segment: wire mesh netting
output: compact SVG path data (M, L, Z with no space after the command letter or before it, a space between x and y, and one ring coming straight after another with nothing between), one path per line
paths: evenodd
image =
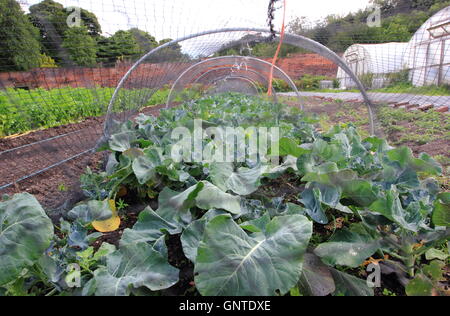
M267 28L267 8L270 1L252 0L214 1L147 0L121 1L116 0L40 1L26 1L0 0L5 13L1 14L0 25L6 30L0 55L0 192L9 193L26 190L39 196L45 205L55 207L76 197L79 176L87 168L103 169L104 155L95 151L122 123L140 113L156 115L160 109L203 96L231 91L261 96L267 92L273 56L281 37ZM367 19L378 10L368 9L357 16L364 28L355 32L344 18L329 17L325 25L313 26L299 23L300 19L292 19L282 46L280 58L274 71L274 102L288 98L291 105L298 106L307 112L316 113L319 107L332 102L325 112L333 121L350 121L355 114L345 107L345 103L352 103L358 108L368 134L386 134L386 128L377 118L387 106L420 112L432 109L447 113L450 100L450 51L450 9L442 4L420 14L421 25L409 25L407 30L399 29L398 15L410 12L401 6L380 9L381 15L391 26L367 26ZM19 29L8 26L16 21L28 25ZM302 11L290 10L291 17L301 17ZM280 30L280 15L276 13L275 29ZM27 39L26 44L14 44L18 37ZM348 115L336 116L343 111Z
M450 7L446 7L434 15L421 26L409 41L399 42L364 44L354 44L345 51L343 57L350 66L353 72L363 80L368 89L379 89L387 87L396 81L410 83L412 87L445 86L450 85L449 58L449 46L450 28L449 24L450 18ZM418 93L399 93L395 94L371 93L372 100L376 102L401 103L408 103L412 105L431 107L443 107L448 106L450 100L449 96L435 95L422 95ZM339 68L337 76L343 89L356 87L355 83Z

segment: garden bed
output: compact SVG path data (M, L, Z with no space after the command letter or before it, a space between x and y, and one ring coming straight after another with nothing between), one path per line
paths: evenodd
M324 105L329 112L320 114L318 119L306 116L295 108L235 94L229 94L188 103L161 112L161 116L140 116L111 137L108 146L110 153L105 171L89 170L81 177L80 186L87 199L63 215L64 221L51 223L35 199L27 194L5 199L0 205L9 239L33 251L20 253L14 246L4 248L15 262L1 262L5 271L0 280L2 294L69 295L278 295L353 296L390 295L448 295L448 256L449 194L443 191L436 179L444 170L430 155L422 154L416 158L408 147L391 148L385 140L363 134L367 120L352 113L354 124L338 122L339 103ZM175 162L172 150L180 141L169 136L174 129L182 128L185 133L195 131L193 119L201 119L204 127L258 127L245 131L245 137L260 136L278 126L280 135L278 155L265 146L258 159L252 156L242 161L222 162L199 160ZM381 266L381 284L374 289L365 280ZM216 137L204 138L204 145L217 146L217 133ZM281 159L281 165L264 159L275 155ZM33 225L25 234L19 232L23 225ZM250 149L237 145L237 155ZM24 212L16 213L18 207L34 219L28 222ZM319 113L318 106L310 108Z

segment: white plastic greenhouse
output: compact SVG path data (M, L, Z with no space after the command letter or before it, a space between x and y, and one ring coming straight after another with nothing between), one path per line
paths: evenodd
M363 78L367 74L367 79L371 81L370 83L364 82L373 88L378 88L384 86L387 82L387 74L399 72L404 69L404 62L405 54L409 43L386 43L384 44L356 44L349 47L344 54L344 58L353 71L358 77ZM340 68L338 70L337 77L340 82L341 89L355 88L356 86L355 82Z
M379 88L388 84L388 79L387 74L399 72L403 70L409 70L409 78L414 86L441 85L450 84L450 6L437 13L432 17L419 29L408 43L364 44L357 44L350 46L344 54L344 58L355 73L364 80L366 85L372 88ZM337 74L342 89L354 88L356 85L345 73L340 67Z
M450 84L450 5L436 14L427 21L416 33L411 40L409 44L405 61L410 72L409 76L412 83L416 86L435 85Z

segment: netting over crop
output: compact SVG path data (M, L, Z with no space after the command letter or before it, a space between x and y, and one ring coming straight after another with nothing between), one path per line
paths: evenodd
M364 83L367 88L373 90L394 86L389 92L395 92L395 83L409 84L413 87L446 87L450 82L449 62L450 50L448 40L450 36L450 7L446 7L427 20L408 41L400 42L357 44L350 46L344 53L343 57L357 75ZM448 106L450 100L448 96L433 92L421 93L415 93L413 88L409 94L403 93L396 95L377 93L371 93L372 100L376 102L401 103L408 103L412 105L434 107L438 108ZM341 88L352 88L357 85L339 68L337 75Z
M254 29L236 28L217 30L196 34L167 44L148 53L135 63L121 80L109 105L105 134L106 138L110 137L113 121L123 122L134 112L146 106L150 96L147 92L135 94L135 87L156 89L152 93L166 85L173 84L167 105L184 99L174 98L173 93L192 92L198 89L200 94L229 91L242 92L257 94L263 94L269 87L268 80L272 66L269 62L251 57L238 57L234 56L212 57L219 52L229 48L251 46L258 42L266 42L272 34L264 29ZM320 44L301 36L289 35L285 38L285 44L308 50L341 66L346 70L349 77L353 77L359 88L364 89L361 83L344 62L335 54ZM186 58L183 62L171 63L158 63L158 70L163 74L161 75L156 71L146 71L146 61L177 45L187 46L199 54L194 58ZM294 82L284 71L277 67L274 73L274 78L281 81L281 85L286 85L287 89L292 89L298 98L300 96ZM230 85L230 81L239 81L239 83ZM368 98L367 105L371 105ZM129 95L131 90L133 95Z
M408 45L407 43L386 43L382 44L355 44L349 47L344 53L344 58L355 74L360 77L369 76L373 76L371 84L371 87L377 88L381 88L387 85L389 80L389 74L401 72L404 68L404 61L406 49ZM356 83L341 69L339 69L337 75L341 88L343 89L356 87Z
M361 118L368 134L386 132L376 118L380 108L388 105L413 109L444 109L450 104L449 81L449 8L444 9L428 20L412 38L394 36L383 39L372 31L382 26L368 28L364 34L351 34L346 24L329 19L327 27L299 27L298 19L290 23L277 64L272 69L272 60L280 38L281 14L276 14L275 24L276 34L269 30L267 24L267 9L269 1L255 0L214 1L148 0L120 1L116 0L40 1L20 1L0 0L0 5L7 13L0 13L0 26L5 30L0 54L0 191L7 193L22 190L45 195L44 201L53 207L77 180L85 168L103 169L104 154L96 152L122 123L140 113L157 115L160 108L176 106L188 100L229 91L265 96L270 86L270 75L273 69L272 99L276 102L283 98L307 112L316 114L315 102L334 103L334 114L349 111L340 105L344 102L354 103L364 111ZM350 121L352 114L341 116L340 120ZM22 27L14 28L13 23L19 23ZM298 15L291 10L291 17Z

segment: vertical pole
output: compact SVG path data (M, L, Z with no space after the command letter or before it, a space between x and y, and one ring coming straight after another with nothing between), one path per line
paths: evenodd
M432 42L428 43L426 53L425 64L424 77L423 86L426 86L427 80L428 71L429 67L428 68L429 62L429 57L430 51L431 43Z
M445 48L446 40L442 40L441 43L441 51L439 68L438 79L438 86L441 86L443 83L443 67L445 55Z

